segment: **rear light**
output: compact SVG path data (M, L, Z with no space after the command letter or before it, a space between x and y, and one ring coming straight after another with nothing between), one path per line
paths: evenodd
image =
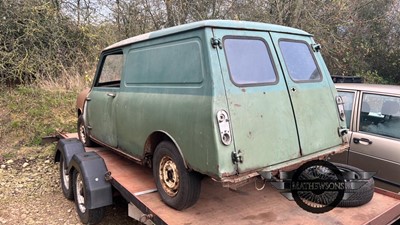
M217 113L217 119L221 141L224 145L230 145L232 140L230 128L229 117L226 111L222 110L219 110Z
M346 119L344 108L344 102L341 96L337 96L336 99L337 106L339 115L339 118L343 121L347 120Z

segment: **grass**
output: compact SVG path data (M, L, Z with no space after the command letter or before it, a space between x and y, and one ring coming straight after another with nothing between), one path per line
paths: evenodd
M75 103L77 95L84 87L84 81L76 82L72 79L68 81L60 81L57 83L48 82L45 84L23 85L12 88L1 86L0 105L0 156L6 159L21 155L42 154L46 155L52 152L51 147L47 146L40 146L42 137L52 135L58 132L75 132L76 128L76 120ZM77 76L76 79L81 79Z

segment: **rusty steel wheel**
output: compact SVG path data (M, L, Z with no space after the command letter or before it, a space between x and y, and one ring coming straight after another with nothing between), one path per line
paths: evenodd
M161 183L162 187L168 196L173 197L177 195L179 186L179 181L180 177L179 176L179 172L177 166L172 159L168 156L164 156L161 160L160 162L159 171L159 179Z
M179 152L173 143L165 141L159 144L156 149L153 156L153 173L158 191L163 201L168 205L178 210L182 210L195 204L199 198L201 187L201 176L197 173L188 171L184 164L184 162Z

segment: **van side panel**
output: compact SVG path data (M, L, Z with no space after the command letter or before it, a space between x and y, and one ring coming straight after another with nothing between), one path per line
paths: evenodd
M119 98L116 107L117 124L118 148L139 158L144 158L144 145L148 136L155 131L162 131L169 134L176 142L181 151L186 162L190 162L189 166L195 170L215 177L219 177L218 159L216 155L217 150L215 146L215 132L209 132L215 130L213 110L213 89L214 85L210 75L209 63L213 60L208 60L208 41L204 40L205 36L204 29L183 33L138 43L124 48L125 57L125 74Z

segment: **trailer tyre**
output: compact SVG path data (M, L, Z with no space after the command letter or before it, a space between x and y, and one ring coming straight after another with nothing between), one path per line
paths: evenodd
M354 190L350 189L350 185L349 183L345 183L346 193L352 193L352 194L348 199L344 200L343 200L337 205L340 207L355 207L363 205L367 203L372 199L374 192L374 181L372 177L365 182L365 184L358 189ZM337 163L333 163L340 171L345 172L354 172L356 173L356 177L357 179L357 174L360 178L359 172L363 172L363 170L359 169L359 168L343 164Z
M96 146L90 138L88 134L88 130L84 122L83 116L81 114L78 119L77 126L77 130L79 139L84 145L84 146L89 147Z
M88 209L87 206L87 201L86 196L88 196L88 191L85 186L84 179L83 179L80 171L76 169L73 173L73 190L75 201L76 210L82 223L85 224L96 224L100 222L103 218L105 213L105 211L104 207L97 208L93 209Z
M74 196L72 188L72 179L70 175L69 176L68 171L66 168L63 154L61 154L60 157L60 171L59 169L60 175L60 179L61 187L63 194L67 199L72 200L74 199Z
M164 141L157 146L153 157L153 173L158 191L160 194L162 200L169 206L178 210L183 210L195 204L199 198L201 189L201 177L198 173L188 171L185 166L182 158L174 144Z

